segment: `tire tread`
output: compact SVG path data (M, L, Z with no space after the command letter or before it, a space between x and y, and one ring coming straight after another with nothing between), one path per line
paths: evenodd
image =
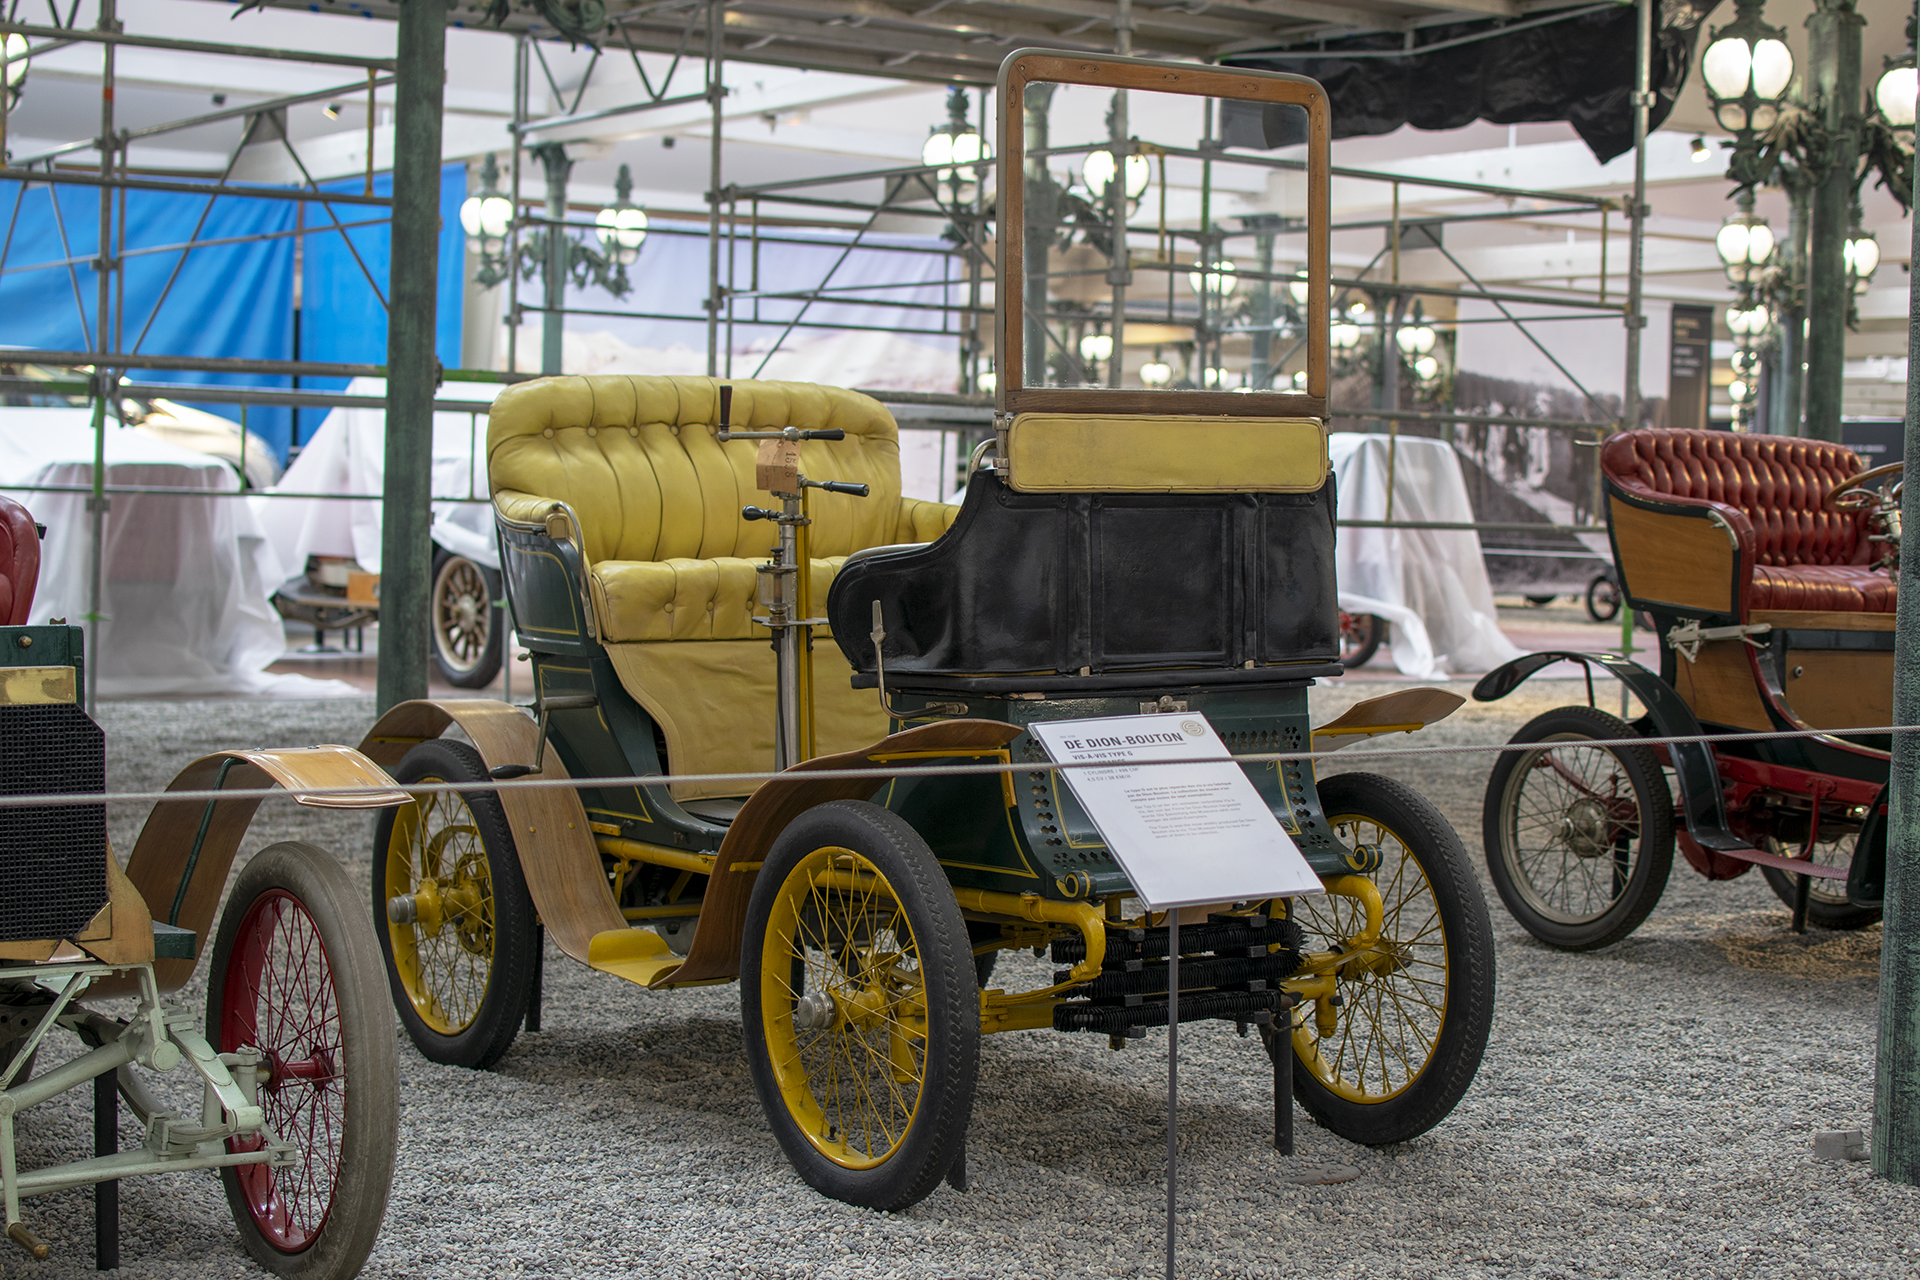
M1322 804L1329 821L1355 814L1380 820L1404 841L1428 879L1448 942L1447 1002L1440 1041L1426 1067L1399 1095L1380 1103L1355 1103L1331 1093L1296 1056L1294 1064L1295 1098L1316 1122L1347 1140L1371 1147L1404 1142L1427 1132L1442 1121L1462 1099L1479 1069L1490 1032L1495 995L1495 969L1490 922L1484 899L1459 836L1435 806L1415 789L1394 779L1368 773L1342 773L1320 782Z
M342 866L327 852L302 842L280 842L261 851L243 868L221 916L209 974L207 1036L219 1052L219 1022L234 934L250 905L269 889L280 888L301 902L326 946L345 1045L351 1057L347 1118L338 1179L327 1222L311 1246L298 1254L283 1254L259 1235L234 1170L220 1171L224 1190L246 1251L270 1273L299 1280L349 1280L359 1274L380 1233L388 1203L395 1164L399 1118L397 1050L380 975L373 958L371 927L358 910L358 895Z
M396 970L386 918L385 876L388 845L396 818L394 809L383 810L376 823L371 881L374 928L388 978L393 1005L416 1048L431 1061L482 1070L495 1065L512 1045L524 1021L531 995L536 939L533 909L511 829L495 792L460 792L476 826L487 855L495 907L494 957L487 990L473 1022L456 1036L441 1035L419 1018ZM392 772L403 787L431 774L450 782L482 782L490 779L483 757L471 745L441 737L416 744Z

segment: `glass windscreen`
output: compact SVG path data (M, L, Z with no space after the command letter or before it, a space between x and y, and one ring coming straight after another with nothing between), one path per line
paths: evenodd
M1024 104L1022 383L1029 387L1085 389L1275 391L1305 390L1307 378L1308 112L1300 106L1074 84L1035 83L1026 87Z

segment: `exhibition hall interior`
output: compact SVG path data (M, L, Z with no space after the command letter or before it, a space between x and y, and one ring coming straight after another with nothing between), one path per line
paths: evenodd
M0 15L0 1276L281 1277L1912 1276L1920 1251L1920 613L1898 626L1911 342L1920 5L1860 0L6 0Z

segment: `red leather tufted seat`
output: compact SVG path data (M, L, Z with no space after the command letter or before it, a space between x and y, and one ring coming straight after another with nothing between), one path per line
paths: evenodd
M1859 457L1841 445L1804 439L1690 430L1640 430L1612 436L1600 451L1603 474L1626 494L1716 510L1735 533L1751 574L1744 601L1746 610L1893 612L1896 584L1889 573L1867 567L1880 555L1878 544L1868 542L1865 515L1830 512L1822 504L1828 491L1865 469Z
M26 509L11 498L0 496L0 625L16 626L25 624L34 597L40 560L39 536L35 523Z

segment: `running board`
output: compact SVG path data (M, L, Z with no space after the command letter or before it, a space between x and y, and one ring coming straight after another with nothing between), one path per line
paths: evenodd
M1775 868L1788 873L1816 878L1845 881L1849 874L1848 868L1811 863L1807 861L1764 852L1750 847L1715 847L1702 845L1711 853L1737 860Z
M596 933L590 940L588 962L590 968L622 978L641 986L648 986L679 967L683 957L672 953L666 942L651 929L629 927Z

